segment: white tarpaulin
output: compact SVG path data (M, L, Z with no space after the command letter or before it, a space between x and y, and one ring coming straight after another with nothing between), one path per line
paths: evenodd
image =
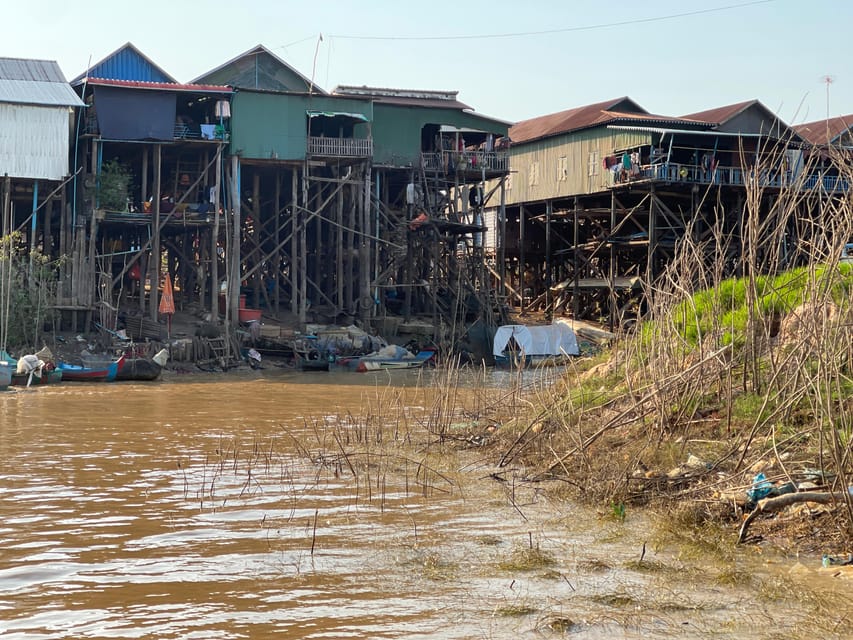
M517 349L526 356L538 356L579 355L579 351L576 334L569 324L559 320L550 325L542 326L512 325L505 325L498 328L494 338L493 354L497 357L502 355L512 340L517 344Z

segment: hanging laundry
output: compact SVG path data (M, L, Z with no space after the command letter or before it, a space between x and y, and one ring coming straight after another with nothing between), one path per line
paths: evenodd
M218 100L215 105L215 116L219 118L230 118L231 116L230 105L229 101L225 100Z

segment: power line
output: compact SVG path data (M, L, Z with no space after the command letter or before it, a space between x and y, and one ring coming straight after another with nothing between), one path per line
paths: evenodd
M537 36L604 29L630 25L658 22L693 16L720 12L776 2L778 0L752 0L754 1L660 16L584 26L535 31L502 33L498 34L432 36L369 36L347 35L328 35L327 38L334 38L354 40L397 41L405 40L412 41L461 40L494 39Z

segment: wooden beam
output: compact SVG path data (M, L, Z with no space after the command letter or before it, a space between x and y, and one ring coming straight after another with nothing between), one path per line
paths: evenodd
M124 266L122 270L117 276L113 278L112 285L113 287L120 282L120 281L134 263L141 259L151 245L153 239L149 238L140 248L137 252ZM178 205L182 204L184 200L192 190L196 188L204 175L200 175L192 186L181 197L175 204L173 210L161 221L160 226L163 226L176 214ZM159 210L159 198L155 198L155 204Z
M161 186L162 156L162 145L158 144L154 148L154 200L152 208L152 234L151 243L152 249L149 269L151 286L149 300L149 312L151 320L158 321L158 296L160 276L160 231L161 227L160 212ZM144 299L144 279L140 284L140 299Z
M276 314L280 313L280 289L281 267L281 248L279 244L281 233L281 196L282 178L280 168L276 167L276 175L274 199L275 221L275 233L274 237L275 247L274 253L272 261L274 270L274 298L273 303Z
M230 335L229 323L235 328L239 321L238 316L241 280L241 211L240 194L241 188L239 170L239 156L231 155L231 224L232 238L229 244L229 261L230 265L229 272L227 294L228 301L226 319L226 335Z
M339 310L344 310L344 264L343 259L344 247L344 190L342 189L336 191L336 219L337 223L336 234L336 256L335 265L336 297L336 305Z
M210 312L212 321L216 322L218 318L218 306L220 290L220 280L218 272L218 265L219 257L218 248L221 219L221 204L220 200L222 168L222 157L223 143L218 143L215 158L214 201L214 223L211 235L210 255L211 273L211 303Z
M298 313L298 284L297 268L298 260L297 237L296 231L297 227L298 205L297 193L298 185L298 168L294 166L291 173L292 181L290 227L290 260L289 269L291 285L291 312L295 317Z

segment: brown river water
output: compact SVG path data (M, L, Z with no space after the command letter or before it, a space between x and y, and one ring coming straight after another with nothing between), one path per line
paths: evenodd
M254 374L173 376L157 383L70 384L0 393L0 635L4 638L543 638L729 638L850 637L850 580L819 572L817 560L781 558L746 547L724 563L674 549L655 548L651 524L630 509L625 521L554 499L507 471L495 481L491 464L476 448L437 455L423 448L424 437L393 448L331 428L376 401L389 379L368 374L301 374L287 370ZM407 373L393 379L415 406L431 392L410 387L429 383ZM341 448L369 464L350 469ZM546 561L525 565L518 559L532 557ZM493 378L495 394L507 379Z

